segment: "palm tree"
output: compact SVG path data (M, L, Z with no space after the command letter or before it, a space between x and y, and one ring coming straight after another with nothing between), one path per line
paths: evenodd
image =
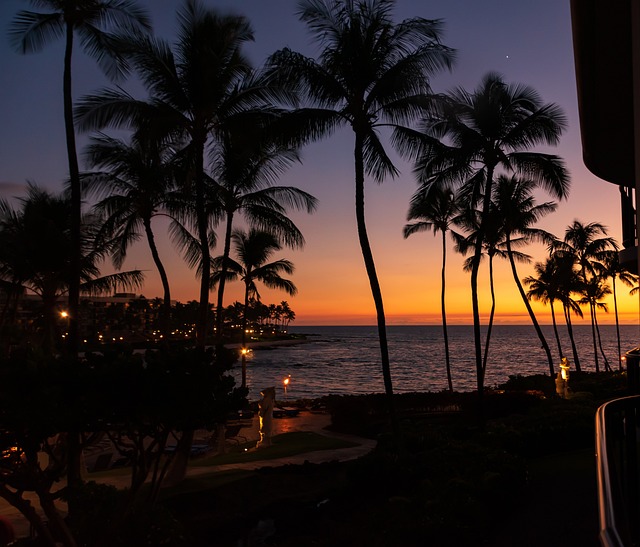
M90 166L106 170L100 173L92 173L82 178L87 192L102 198L94 207L97 211L106 215L105 230L109 233L114 233L119 244L115 247L114 264L118 269L123 264L130 244L139 238L142 231L161 279L164 293L160 316L161 330L166 337L170 329L171 294L167 273L158 251L152 226L152 219L159 214L165 214L165 206L171 204L171 191L175 180L174 147L151 139L142 132L136 132L129 143L104 135L94 137L86 152Z
M211 188L219 202L225 218L225 229L222 272L219 280L217 298L216 332L220 340L222 336L223 314L223 298L225 282L226 259L230 256L231 237L236 214L241 213L249 225L272 232L282 241L293 248L304 246L304 237L297 227L286 215L287 209L305 209L309 214L315 210L317 203L316 198L297 188L289 186L273 186L279 175L294 161L299 159L296 150L282 143L272 142L258 131L246 131L244 127L241 135L226 135L221 139L212 167Z
M549 346L532 309L517 272L513 250L513 236L520 238L520 244L538 241L549 244L555 239L552 235L543 230L532 227L540 218L554 211L558 206L552 202L536 204L533 193L537 185L533 180L514 176L510 177L502 175L496 179L496 185L494 191L494 200L495 206L504 224L504 231L506 239L506 249L515 283L522 298L535 330L547 357L551 377L555 376L553 360Z
M582 282L578 274L574 268L574 261L572 256L563 255L560 253L551 252L549 257L553 262L552 277L548 280L552 286L550 287L558 300L562 303L564 316L570 341L576 372L581 372L581 366L574 335L571 317L572 314L582 318L583 314L579 304L573 299L572 294L578 294L582 289ZM552 252L556 238L550 248Z
M287 330L291 321L295 320L296 315L294 311L290 307L287 301L281 301L280 305L282 309L282 324L285 334Z
M71 231L72 249L69 288L69 353L75 356L78 348L78 318L81 270L81 187L73 119L72 76L72 61L75 32L79 37L84 51L96 59L101 69L110 77L114 79L124 75L128 70L120 45L122 41L150 28L147 16L132 0L103 0L88 2L84 0L30 0L33 5L51 10L45 13L22 10L18 12L9 30L10 39L14 47L22 53L39 52L48 43L60 37L65 38L63 88L64 117L71 192L72 216ZM108 28L117 29L117 34L106 32Z
M585 224L575 219L572 224L567 227L562 241L557 241L552 247L555 253L571 256L578 267L582 279L586 282L590 276L596 275L604 269L603 263L606 259L609 252L618 249L616 241L608 235L606 226L596 222Z
M239 16L223 16L204 8L198 0L187 0L179 13L179 35L173 51L167 42L142 37L128 53L150 95L149 102L135 99L120 89L107 89L82 99L76 113L81 129L94 129L110 125L116 127L131 125L139 127L146 123L156 134L180 136L187 143L180 153L185 163L183 186L194 196L196 235L199 246L200 301L197 325L197 345L203 348L208 330L211 232L217 218L211 215L211 203L207 203L205 159L213 144L234 128L254 129L260 125L255 120L271 120L276 110L269 105L287 100L289 96L267 78L255 73L242 51L242 46L253 38L253 32L246 18Z
M433 113L423 120L420 131L407 131L397 136L402 151L417 159L415 169L424 187L461 185L471 204L481 201L482 216L474 253L476 258L471 274L471 284L478 394L483 394L482 353L478 296L478 272L495 176L500 168L512 173L526 176L558 198L566 197L569 185L569 177L562 161L558 156L531 151L537 144L556 145L567 122L559 107L553 104L544 104L535 90L527 86L506 84L500 75L490 73L483 78L478 88L472 92L459 88L431 100Z
M241 230L235 230L231 235L238 261L226 258L227 269L223 271L222 267L225 257L221 256L215 258L213 262L212 285L217 284L223 275L230 281L241 279L245 284L244 307L241 342L243 350L246 346L247 314L249 307L249 301L252 297L260 301L260 296L256 283L260 282L272 289L283 290L293 297L298 291L292 281L282 277L281 273L292 274L294 270L293 264L284 258L271 262L267 262L273 253L279 251L282 247L276 236L272 233L255 229L251 229L248 233ZM242 388L246 388L246 354L242 351Z
M496 305L493 261L496 256L507 259L507 253L505 247L504 225L498 211L492 206L484 232L483 253L480 257L480 261L485 253L489 259L489 280L491 299L491 308L486 335L482 367L483 378L486 372ZM452 230L452 235L455 242L455 250L465 256L475 249L475 242L480 233L479 229L482 213L476 209L468 208L454 219L454 224L463 229L466 235ZM464 263L463 267L464 271L471 272L475 261L475 256L470 256ZM529 256L523 255L521 260L526 260ZM520 254L515 250L513 254Z
M628 286L632 288L637 281L637 276L630 272L619 260L619 255L617 251L610 251L606 253L603 261L604 269L603 274L612 279L612 288L616 326L617 342L619 370L622 370L622 363L621 342L619 324L619 320L616 287L616 278Z
M592 296L598 292L596 286L589 287L590 279L596 277L604 270L604 262L609 251L618 249L615 240L607 235L607 228L600 223L594 222L585 224L576 219L566 229L563 241L556 241L551 247L553 253L574 263L577 267L577 272L581 282L581 292L590 291L591 295L584 298L581 302L589 305L592 327L593 346L596 372L600 371L599 366L596 346L597 342L597 333L595 325L593 305L596 305Z
M562 300L562 296L560 292L560 286L557 281L557 264L553 257L548 257L544 263L538 262L534 265L534 269L536 276L528 276L523 279L523 283L528 286L529 289L526 294L529 300L537 300L544 304L549 304L551 312L552 323L560 357L563 359L564 355L557 326L554 304L556 300Z
M453 192L449 189L435 189L429 196L418 191L412 198L406 220L417 220L404 226L403 234L405 238L415 233L433 230L434 237L438 232L442 232L442 256L441 279L441 309L445 354L446 373L449 391L453 393L453 385L451 372L445 301L446 277L446 236L453 218L460 212Z
M354 134L355 200L358 237L375 305L384 384L394 436L398 439L398 426L393 407L393 391L390 367L383 300L365 220L364 184L366 175L381 183L387 176L396 176L398 171L387 154L377 128L384 126L395 128L404 123L411 122L420 110L425 96L430 93L429 77L436 71L451 65L452 51L440 44L441 22L417 18L407 19L396 25L392 20L393 0L302 0L299 15L321 48L318 61L287 49L275 53L271 58L271 64L294 88L304 94L313 108L301 109L301 117L310 121L309 136L313 138L327 134L340 126L350 127Z
M601 337L599 327L597 320L597 309L601 309L608 313L608 306L600 300L612 293L610 288L606 285L604 277L599 275L595 275L589 278L587 282L583 284L582 294L585 296L578 303L589 305L592 330L595 367L595 372L600 373L598 355L598 348L604 360L605 371L611 371L611 368L602 346Z
M71 202L65 197L52 195L34 185L30 185L26 197L20 199L21 207L17 211L5 200L0 200L0 240L11 243L10 252L3 253L0 259L0 278L8 285L18 288L20 292L29 291L40 296L43 305L42 340L43 348L47 351L53 351L55 343L60 299L69 293L70 256L74 247L71 238ZM100 276L99 264L109 254L112 242L100 238L98 218L85 214L82 226L85 236L81 253L81 275L80 292L87 294L109 294L120 288L131 290L141 286L144 276L139 270Z

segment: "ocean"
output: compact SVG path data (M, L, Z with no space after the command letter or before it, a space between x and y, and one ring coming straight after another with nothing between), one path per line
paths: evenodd
M381 370L377 330L375 326L339 326L293 327L288 330L293 333L306 334L308 342L299 345L266 349L254 349L249 355L247 367L247 379L250 400L258 400L262 389L275 385L278 400L293 400L305 398L316 398L331 394L357 394L382 393L384 388ZM447 388L442 330L441 326L387 326L393 388L396 393L417 392L437 392ZM508 326L494 325L491 339L485 386L492 387L508 380L510 375L549 374L545 354L531 325ZM450 326L448 331L453 384L455 391L473 391L476 385L473 333L471 326ZM588 371L594 371L593 343L589 324L573 327L582 369ZM613 369L618 367L615 325L600 325L604 351ZM640 345L639 327L635 325L622 325L620 329L622 353ZM546 325L542 327L555 360L559 363L558 352L552 327ZM566 327L559 327L564 352L573 366L573 359ZM232 375L240 382L240 363L232 368ZM285 393L284 378L290 379ZM599 356L600 367L603 371L603 358Z

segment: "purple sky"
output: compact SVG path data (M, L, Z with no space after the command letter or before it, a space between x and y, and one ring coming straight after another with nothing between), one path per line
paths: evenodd
M432 0L428 2L399 0L395 13L395 21L414 16L445 20L444 44L457 49L457 62L452 72L436 75L431 83L437 92L459 86L473 90L487 71L499 71L508 82L532 85L547 102L555 102L564 109L570 125L555 153L563 156L572 174L572 190L568 201L562 203L556 213L543 220L539 226L559 235L575 217L585 222L598 221L609 226L611 235L620 239L618 188L598 180L584 168L581 155L568 0L540 0L536 2L497 0ZM282 179L280 184L297 186L315 195L321 203L315 216L294 215L308 242L304 251L283 251L280 255L293 260L297 268L294 278L300 292L294 299L264 291L263 300L274 303L286 298L298 315L298 324L335 323L372 323L373 307L355 232L353 197L352 135L347 130L303 150L303 164L292 168ZM9 49L6 29L15 12L30 5L21 0L1 0L0 11L4 37L0 42L0 70L4 80L0 88L0 197L20 196L28 179L55 192L60 190L67 171L62 113L62 41L52 44L41 53L22 56ZM367 213L369 229L390 322L438 322L440 243L429 234L418 234L406 241L401 237L408 201L416 186L409 165L399 160L400 178L367 187ZM284 45L313 56L316 52L302 24L297 21L295 0L253 0L221 1L205 0L204 5L246 14L254 26L256 42L247 49L257 66L271 53ZM163 259L167 260L174 298L184 301L197 298L198 285L164 235L164 227L160 221L157 225ZM467 275L460 272L461 258L451 255L450 272L451 309L458 322L469 323L470 303ZM171 40L176 26L175 10L182 4L177 0L148 0L139 2L149 9L156 35ZM74 94L75 98L108 84L93 62L77 50L74 67ZM517 300L506 264L498 266L498 282L502 284L498 305L500 322L521 321L524 308ZM148 269L145 297L160 296L160 285L148 252L141 244L132 250L125 267ZM144 96L134 81L121 84L137 96ZM531 249L531 253L542 260L542 249ZM521 278L532 270L522 266ZM549 199L541 193L540 201Z

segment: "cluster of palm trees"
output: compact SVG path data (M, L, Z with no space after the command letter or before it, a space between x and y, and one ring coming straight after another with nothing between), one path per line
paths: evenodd
M549 246L549 255L546 260L535 264L535 276L529 276L523 280L528 287L527 297L549 304L558 352L561 357L565 355L558 332L554 303L561 305L570 340L576 370L581 372L581 364L574 338L571 320L572 315L583 317L582 306L588 307L592 334L595 372L600 372L599 355L603 358L605 370L611 370L611 366L607 357L603 350L597 316L597 310L608 311L608 307L601 299L613 293L614 311L616 325L618 358L618 368L622 370L622 359L617 300L616 279L631 287L637 283L637 277L619 262L618 246L615 240L608 236L606 227L597 222L585 223L576 220L565 229L564 239L552 239Z
M298 158L298 148L344 127L352 130L357 233L376 311L383 379L394 430L393 393L383 300L365 219L365 179L381 182L399 174L385 146L384 136L401 155L412 161L419 185L411 203L405 236L427 228L442 232L445 251L447 230L455 223L457 250L471 254L466 264L470 272L478 391L482 394L495 306L495 293L487 338L482 342L478 296L478 273L483 255L488 256L490 271L494 255L508 258L514 278L553 371L553 359L518 275L516 262L529 259L519 248L533 240L552 245L555 238L532 225L555 208L554 202L536 204L532 193L540 187L559 200L567 197L570 179L561 157L535 151L536 146L556 146L567 121L557 105L545 103L531 87L506 83L499 74L488 73L473 92L457 88L445 94L432 93L430 77L454 64L455 52L441 43L442 22L416 17L394 23L394 0L303 0L297 13L320 48L316 59L285 48L271 55L262 69L252 67L242 49L254 36L246 17L222 15L194 0L186 0L178 14L179 30L175 44L149 36L147 16L128 0L103 0L99 2L40 0L37 5L51 7L51 13L19 12L10 32L15 45L24 52L40 49L51 38L65 35L65 115L69 153L73 249L81 249L80 202L82 195L98 198L95 210L103 216L104 237L117 241L113 255L116 265L121 265L130 243L144 234L163 282L165 304L170 300L169 281L155 246L151 220L158 214L170 217L170 235L201 279L196 343L203 346L208 332L209 291L217 287L215 333L222 333L225 283L239 278L245 282L245 304L258 296L256 280L294 295L296 286L281 275L293 273L293 265L287 260L268 261L282 246L301 247L305 239L287 214L294 209L314 211L316 199L297 188L276 186L279 175ZM119 87L106 88L81 98L71 110L71 61L74 32L112 77L133 69L147 92L140 100ZM85 153L90 166L98 170L81 176L75 156L75 131L102 131L108 128L129 130L128 141L97 133ZM80 250L76 250L68 281L71 315L78 294ZM443 309L448 383L452 390L444 304L445 259L442 254ZM581 263L574 267L587 283L598 273ZM221 256L212 258L218 232L223 236ZM588 296L594 319L599 297ZM241 217L248 230L237 229L236 218ZM117 33L101 31L114 22ZM554 246L554 256L569 253Z
M71 247L71 203L67 197L52 195L34 185L29 185L27 195L20 200L20 207L16 208L6 200L0 200L0 286L6 297L0 313L0 329L3 343L2 354L6 353L8 346L24 336L25 332L9 332L9 328L16 325L19 300L26 289L39 296L42 303L42 310L31 330L35 331L29 338L46 352L57 350L59 345L59 300L68 293L69 287ZM105 237L98 218L92 214L84 214L80 220L83 234L80 265L80 290L86 294L93 295L133 290L142 286L144 275L140 270L123 271L107 275L101 275L100 266L105 258L117 251L118 241Z
M279 332L286 333L289 325L296 318L296 314L287 301L283 301L279 304L267 304L250 297L247 312L248 319L258 328L267 332ZM237 326L241 325L244 313L244 304L237 302L235 304L227 307L225 311L225 318L228 323Z
M483 353L478 295L478 274L483 253L489 257L490 277L493 257L497 255L508 258L515 281L545 351L551 373L553 361L550 350L527 299L517 273L516 261L526 258L515 249L535 239L544 241L550 236L532 226L539 218L556 208L551 202L536 205L532 193L539 186L557 198L566 198L569 187L569 177L561 157L532 150L537 145L556 145L566 122L561 110L555 104L545 104L532 87L506 84L500 75L488 73L473 92L460 89L430 97L430 114L423 118L419 129L404 129L397 135L401 150L414 158L419 187L413 197L408 219L428 223L419 226L445 232L455 215L465 232L456 237L459 250L464 253L473 252L466 265L471 273L471 284L476 370L478 392L482 395L493 314L493 307ZM425 215L424 203L442 199L437 223ZM410 226L405 229L405 236L417 229ZM449 218L443 223L441 212L446 212ZM452 204L455 190L457 205Z
M480 372L483 378L486 371L496 306L493 258L498 257L508 260L517 287L548 359L550 374L554 375L554 361L552 353L530 304L531 299L550 306L552 321L557 350L557 363L567 355L561 343L554 304L561 304L576 371L582 371L571 319L573 315L583 318L583 307L588 307L592 331L595 371L600 372L599 355L604 360L605 370L612 370L603 350L597 318L597 310L609 311L602 299L613 292L618 350L618 368L623 368L617 304L616 279L632 288L638 278L619 262L617 241L608 236L606 227L596 222L586 224L576 220L568 226L562 239L534 226L539 219L555 210L555 202L536 203L533 193L537 185L530 179L501 175L496 178L488 213L484 218L480 209L469 206L468 196L462 190L458 194L448 187L431 189L427 200L422 192L417 192L411 202L404 231L405 237L424 231L432 231L442 235L441 305L445 352L445 365L449 391L453 391L445 302L447 233L451 234L457 252L466 255L474 252L478 239L483 238L480 260L487 256L491 307L485 337ZM549 249L546 261L534 263L534 274L520 280L516 263L530 263L532 258L520 249L533 242L543 243ZM464 263L464 270L472 271L477 259L474 253ZM484 230L481 235L480 227L484 221Z
M248 247L271 238L265 258L282 244L301 248L305 239L287 215L290 209L315 210L316 199L297 188L276 186L278 176L298 158L293 128L287 133L284 120L285 111L273 105L289 103L293 96L266 71L255 71L243 53L242 46L254 37L249 22L241 16L222 16L193 0L186 0L178 15L180 27L177 42L172 45L148 35L148 18L132 1L108 0L88 4L82 1L60 2L50 0L36 5L50 8L50 13L19 11L10 33L15 46L23 52L38 51L46 42L61 35L66 37L64 87L66 128L70 170L69 191L72 207L70 239L71 265L65 288L69 298L71 352L76 348L81 248L88 235L77 227L82 196L97 198L93 211L101 219L101 238L111 241L108 251L116 267L122 266L131 243L144 235L164 288L163 328L169 329L170 283L155 242L151 219L161 214L170 217L170 234L200 278L199 319L197 323L197 344L203 346L211 326L208 322L209 292L218 281L217 333L221 333L225 281L239 274L247 285L248 295L257 296L256 279L294 294L294 286L287 280L278 281L278 266L265 274L265 263L244 263L245 273L230 257L231 241L246 238ZM133 69L149 93L145 99L135 99L120 88L104 89L71 105L71 60L75 35L112 77ZM97 171L79 173L74 132L107 128L127 128L131 137L122 139L97 132L86 150L87 164ZM214 260L211 256L218 225L224 228L223 256ZM233 227L239 215L250 228L248 233ZM289 262L283 272L294 270Z

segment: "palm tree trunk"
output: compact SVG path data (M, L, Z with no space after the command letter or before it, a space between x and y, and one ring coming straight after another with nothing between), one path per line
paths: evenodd
M525 305L539 339L546 354L548 362L551 377L555 376L553 360L550 349L535 316L518 276L516 267L511 248L511 242L509 236L507 236L506 245L507 243L507 252L512 272L516 285Z
M223 308L223 299L225 287L227 267L227 263L230 253L231 238L233 218L233 213L228 211L225 235L222 268L220 279L218 286L216 313L216 338L219 344L221 343L223 336L223 317L224 313Z
M208 221L205 204L204 193L204 178L203 174L204 154L204 136L198 135L194 137L194 143L196 148L195 183L197 227L201 253L201 274L200 295L198 313L198 319L196 325L196 345L200 348L204 349L206 342L206 338L208 327L209 301L210 261L210 252L208 238Z
M64 117L71 195L71 240L70 277L68 282L69 334L67 345L69 354L77 357L79 337L79 309L81 246L81 188L73 116L72 86L71 67L73 44L73 23L68 22L66 26L66 42L64 58L63 91Z
M73 22L66 22L66 42L64 60L63 89L64 117L71 195L71 212L70 233L71 245L70 268L68 284L69 334L67 342L67 351L73 360L77 359L79 346L79 304L82 244L81 225L81 188L73 116L72 84L71 69L73 46ZM67 437L68 462L67 485L70 494L68 506L69 518L72 522L78 510L76 499L76 495L83 482L81 474L81 448L77 432L69 431Z
M441 307L443 331L445 354L446 372L449 391L453 393L453 386L451 372L449 347L447 325L446 317L445 296L446 272L446 231L442 230L442 246L443 250L442 257L443 255L441 277Z
M595 365L595 372L598 373L600 372L599 366L599 362L597 346L596 334L595 325L595 318L594 307L590 299L589 303L591 324L592 330L592 335L594 355Z
M609 362L603 349L602 345L601 336L599 328L599 325L597 321L596 307L594 305L594 321L597 337L599 349L604 361L605 371L609 372L612 370Z
M367 234L365 216L364 187L364 180L363 135L355 130L355 148L354 152L355 166L355 202L358 237L376 309L382 371L389 415L395 443L399 445L399 425L397 419L393 397L393 391L386 328L386 322L382 296L372 252Z
M562 349L556 320L555 315L554 305L554 301L550 299L550 305L552 321L553 327L558 349L561 361L564 355L564 354Z
M480 319L478 293L478 276L486 226L487 226L491 200L494 166L487 164L487 169L480 225L479 224L474 252L474 259L472 264L471 281L473 323L474 340L476 364L477 386L479 400L482 401L483 395L484 379L485 371L483 365L482 345L480 327Z
M574 364L576 369L576 372L581 373L581 366L573 331L572 322L570 316L571 311L567 305L563 301L563 307L565 319L570 340L572 348L572 352L574 360Z
M55 292L48 290L41 294L43 308L42 313L43 324L42 349L48 354L53 354L59 349L60 333L58 326L58 317L56 317L56 308L57 298Z
M201 273L200 296L197 315L196 328L196 347L204 352L208 327L209 301L210 261L210 252L208 238L208 219L206 211L204 196L204 178L203 174L204 152L204 132L197 132L193 136L193 141L196 151L195 166L195 201L197 228L201 254ZM173 460L167 472L166 479L168 485L175 485L181 483L185 478L194 435L194 430L184 430L176 446Z
M161 331L166 339L170 332L171 299L170 292L170 288L167 274L159 255L155 241L154 235L151 226L150 218L144 218L143 222L149 248L151 252L153 260L160 276L163 289L163 302L160 321Z
M496 303L494 286L493 265L493 256L489 256L489 268L490 288L492 303L486 338L483 361L483 376L486 372L486 369L488 358L492 329L493 321L494 323L495 307Z
M619 371L622 371L622 362L621 345L621 341L619 325L619 318L617 302L616 285L615 281L616 277L614 274L612 277L612 285L614 305L615 318L617 341Z

